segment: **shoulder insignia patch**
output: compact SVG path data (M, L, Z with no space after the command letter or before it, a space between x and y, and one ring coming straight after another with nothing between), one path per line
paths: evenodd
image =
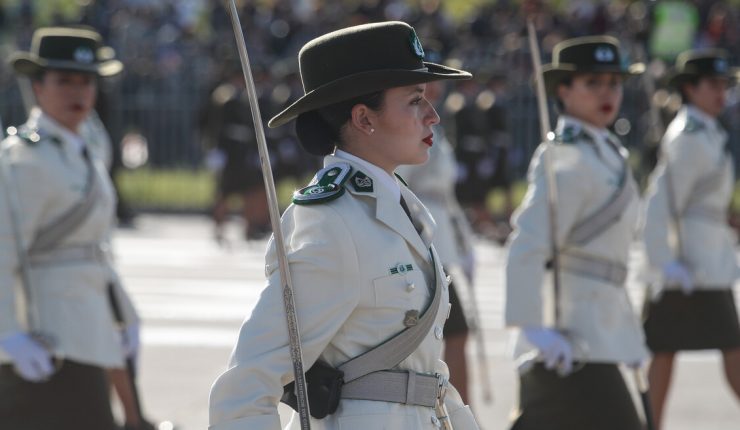
M402 176L397 173L394 172L395 177L405 186L408 187L408 185L407 183Z
M294 192L292 200L294 204L306 205L322 203L333 200L341 196L344 192L344 183L347 179L351 170L350 164L345 163L337 163L326 167L319 171L308 186Z
M568 144L572 144L576 143L581 140L585 140L592 141L591 136L587 133L580 127L575 125L566 125L560 133L556 134L554 141L555 143Z
M556 135L554 140L559 143L572 143L582 134L582 130L578 127L571 125L567 125Z
M371 178L364 173L358 170L350 179L350 183L356 192L372 193L374 189L373 182L372 178Z
M687 116L686 122L685 122L684 126L683 131L690 132L694 132L699 131L705 128L705 127L704 123L691 116Z

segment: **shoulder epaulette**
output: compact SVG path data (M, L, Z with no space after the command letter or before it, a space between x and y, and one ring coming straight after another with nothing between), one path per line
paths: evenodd
M560 132L555 134L554 142L559 143L568 144L576 142L581 136L585 134L582 129L582 128L575 125L569 125L564 126Z
M20 128L12 127L8 127L7 132L8 136L16 136L25 142L29 144L34 145L46 138L51 140L55 143L60 144L61 140L55 136L44 136L40 134L38 129L34 128L30 128L25 126L18 127Z
M344 192L344 183L348 179L351 168L349 164L345 163L337 163L326 167L319 171L309 185L301 189L294 192L292 200L294 204L303 205L307 205L327 202L335 199L341 196Z
M577 125L573 124L569 124L564 127L560 132L556 134L553 140L555 143L566 144L572 144L576 143L581 140L593 141L592 137L581 127Z
M706 127L704 123L691 116L687 116L683 129L683 131L690 132L694 132L702 130Z
M31 144L36 144L41 140L41 136L39 135L38 130L30 128L23 126L19 128L13 127L9 127L7 130L7 134L10 136L16 136L25 142Z

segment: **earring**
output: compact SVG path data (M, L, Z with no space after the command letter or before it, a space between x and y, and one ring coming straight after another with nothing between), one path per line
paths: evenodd
M371 128L370 131L371 134L374 133L375 129L373 128Z

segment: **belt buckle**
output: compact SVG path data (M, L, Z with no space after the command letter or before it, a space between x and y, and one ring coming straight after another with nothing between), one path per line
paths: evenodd
M441 402L443 401L448 387L449 381L449 377L444 375L440 373L435 373L435 377L437 378L437 399Z

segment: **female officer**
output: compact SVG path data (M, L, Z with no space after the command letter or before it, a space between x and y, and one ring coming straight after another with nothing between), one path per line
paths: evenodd
M446 365L439 359L442 347L442 330L448 309L447 282L431 242L434 226L432 218L412 192L393 175L398 165L424 163L433 144L432 126L440 120L424 94L426 81L470 78L468 73L423 61L425 55L413 28L402 22L386 22L345 28L310 41L300 50L299 61L305 95L269 122L276 127L296 119L296 131L305 150L325 157L325 168L317 173L312 184L294 194L293 203L284 213L282 222L295 295L305 366L344 371L342 388L329 393L340 398L338 405L322 408L308 395L313 414L323 408L325 418L311 418L312 429L434 429L441 424L433 406L440 397L446 405L453 425L457 430L478 428L469 409L451 387L446 391L433 388L446 379ZM293 379L275 248L272 240L266 258L267 286L249 319L244 324L228 370L217 379L210 393L210 429L279 429L277 404L286 384ZM386 368L371 373L347 371L349 361L408 331L432 321L413 349ZM379 353L383 361L397 350ZM307 372L308 388L312 392L311 369Z
M2 143L0 204L0 349L0 427L31 429L114 429L105 368L123 367L124 353L111 305L113 299L119 308L131 342L138 338L136 314L111 265L105 246L113 219L114 195L105 167L81 136L79 128L94 106L97 77L117 74L123 66L118 60L100 60L101 39L97 33L80 29L48 28L35 31L31 51L15 54L11 61L16 72L30 77L38 106L26 122ZM129 353L135 354L135 343L129 342Z
M733 164L727 146L727 134L717 120L725 106L725 94L731 79L738 72L729 68L726 52L721 50L694 50L679 54L674 70L667 76L667 85L680 92L684 103L663 137L660 162L651 176L647 199L644 235L647 261L653 280L646 309L645 331L648 345L654 355L649 371L652 403L657 423L660 423L670 382L675 353L681 350L722 349L726 377L732 390L740 398L740 328L732 290L737 274L734 237L728 225L726 216L734 188Z
M618 368L618 363L637 364L646 358L642 330L632 310L624 285L629 248L637 217L638 197L624 150L617 137L606 129L616 118L622 99L622 81L625 76L639 72L639 64L624 69L620 57L618 40L607 36L591 36L562 41L554 47L552 63L542 67L547 92L556 98L561 112L553 141L541 144L534 154L530 167L528 192L513 218L515 229L510 241L506 272L507 297L505 316L507 325L520 328L516 344L516 354L520 364L520 406L512 429L613 429L626 430L642 428L630 395ZM548 181L554 177L557 197L555 204L556 250L559 263L560 287L556 292L547 273L553 259L548 204Z

